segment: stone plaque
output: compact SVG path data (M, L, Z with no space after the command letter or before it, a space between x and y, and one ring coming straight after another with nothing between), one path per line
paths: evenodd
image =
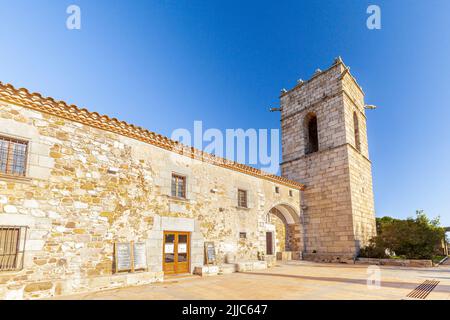
M131 252L131 244L129 243L121 243L117 242L115 245L116 265L116 272L124 271L128 271L132 269Z
M206 264L214 264L216 261L215 249L214 242L205 242L205 250Z
M146 246L144 242L136 242L138 243L134 243L133 250L134 264L134 268L135 270L146 269L147 267L146 250Z

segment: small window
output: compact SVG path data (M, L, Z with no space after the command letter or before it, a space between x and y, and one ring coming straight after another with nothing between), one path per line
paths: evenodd
M171 194L174 197L182 198L186 198L186 177L179 175L176 174L172 174Z
M18 176L25 176L26 170L27 152L28 146L27 142L17 140L4 137L0 137L0 173L9 175Z
M242 239L246 239L247 237L247 236L246 232L240 232L239 234L239 238Z
M356 149L359 151L361 151L360 135L359 128L359 122L358 117L355 111L353 114L354 127L355 145Z
M318 131L317 118L315 114L312 113L307 115L304 122L305 124L305 154L310 154L319 151Z
M275 193L279 194L280 192L280 190L278 186L276 186L275 189Z
M247 192L246 190L238 189L238 206L243 208L247 208L248 207L247 200Z
M291 190L289 190L289 196L292 197L293 197L293 191Z
M18 270L22 269L23 261L23 253L25 241L20 241L21 238L26 239L26 227L14 227L0 226L0 271L11 271Z

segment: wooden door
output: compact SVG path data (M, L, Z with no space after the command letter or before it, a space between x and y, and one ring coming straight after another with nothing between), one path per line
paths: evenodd
M273 255L273 233L271 232L266 232L266 254L269 255Z
M163 257L163 270L165 274L169 274L190 273L190 234L187 232L177 232L165 231L164 234Z

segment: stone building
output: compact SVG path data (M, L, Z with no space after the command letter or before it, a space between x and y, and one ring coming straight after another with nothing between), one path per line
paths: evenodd
M282 259L345 259L354 256L358 250L375 232L371 171L368 153L363 93L342 62L338 59L328 70L316 73L312 79L281 95L282 112L283 152L282 176L269 175L259 170L205 153L144 129L21 89L0 82L0 299L30 299L124 286L163 281L165 274L193 272L208 263L207 244L213 244L213 264L221 266L223 272L229 268L258 268L273 264L275 257Z
M337 58L334 64L326 71L317 70L311 79L305 82L300 81L292 90L282 93L281 100L282 151L283 161L281 165L283 176L295 181L300 181L306 185L302 201L304 240L302 250L305 258L317 260L338 260L354 256L367 241L376 234L371 166L369 158L364 97L364 93L340 58Z

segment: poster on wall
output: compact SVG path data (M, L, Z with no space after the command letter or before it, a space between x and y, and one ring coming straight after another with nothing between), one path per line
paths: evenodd
M129 271L132 269L131 250L131 244L129 243L122 243L116 242L115 245L115 251L116 271L118 272L125 271Z
M179 243L178 246L178 253L187 253L187 244L185 243Z
M216 260L215 249L214 242L205 242L205 250L206 264L215 264Z
M166 243L165 245L164 252L166 253L173 254L174 252L174 244L172 243Z
M147 268L146 247L146 246L144 242L136 242L138 243L134 243L133 250L134 265L133 269L136 270L140 270L145 269Z
M143 270L147 268L146 246L145 242L115 242L115 272L133 272L136 270Z

